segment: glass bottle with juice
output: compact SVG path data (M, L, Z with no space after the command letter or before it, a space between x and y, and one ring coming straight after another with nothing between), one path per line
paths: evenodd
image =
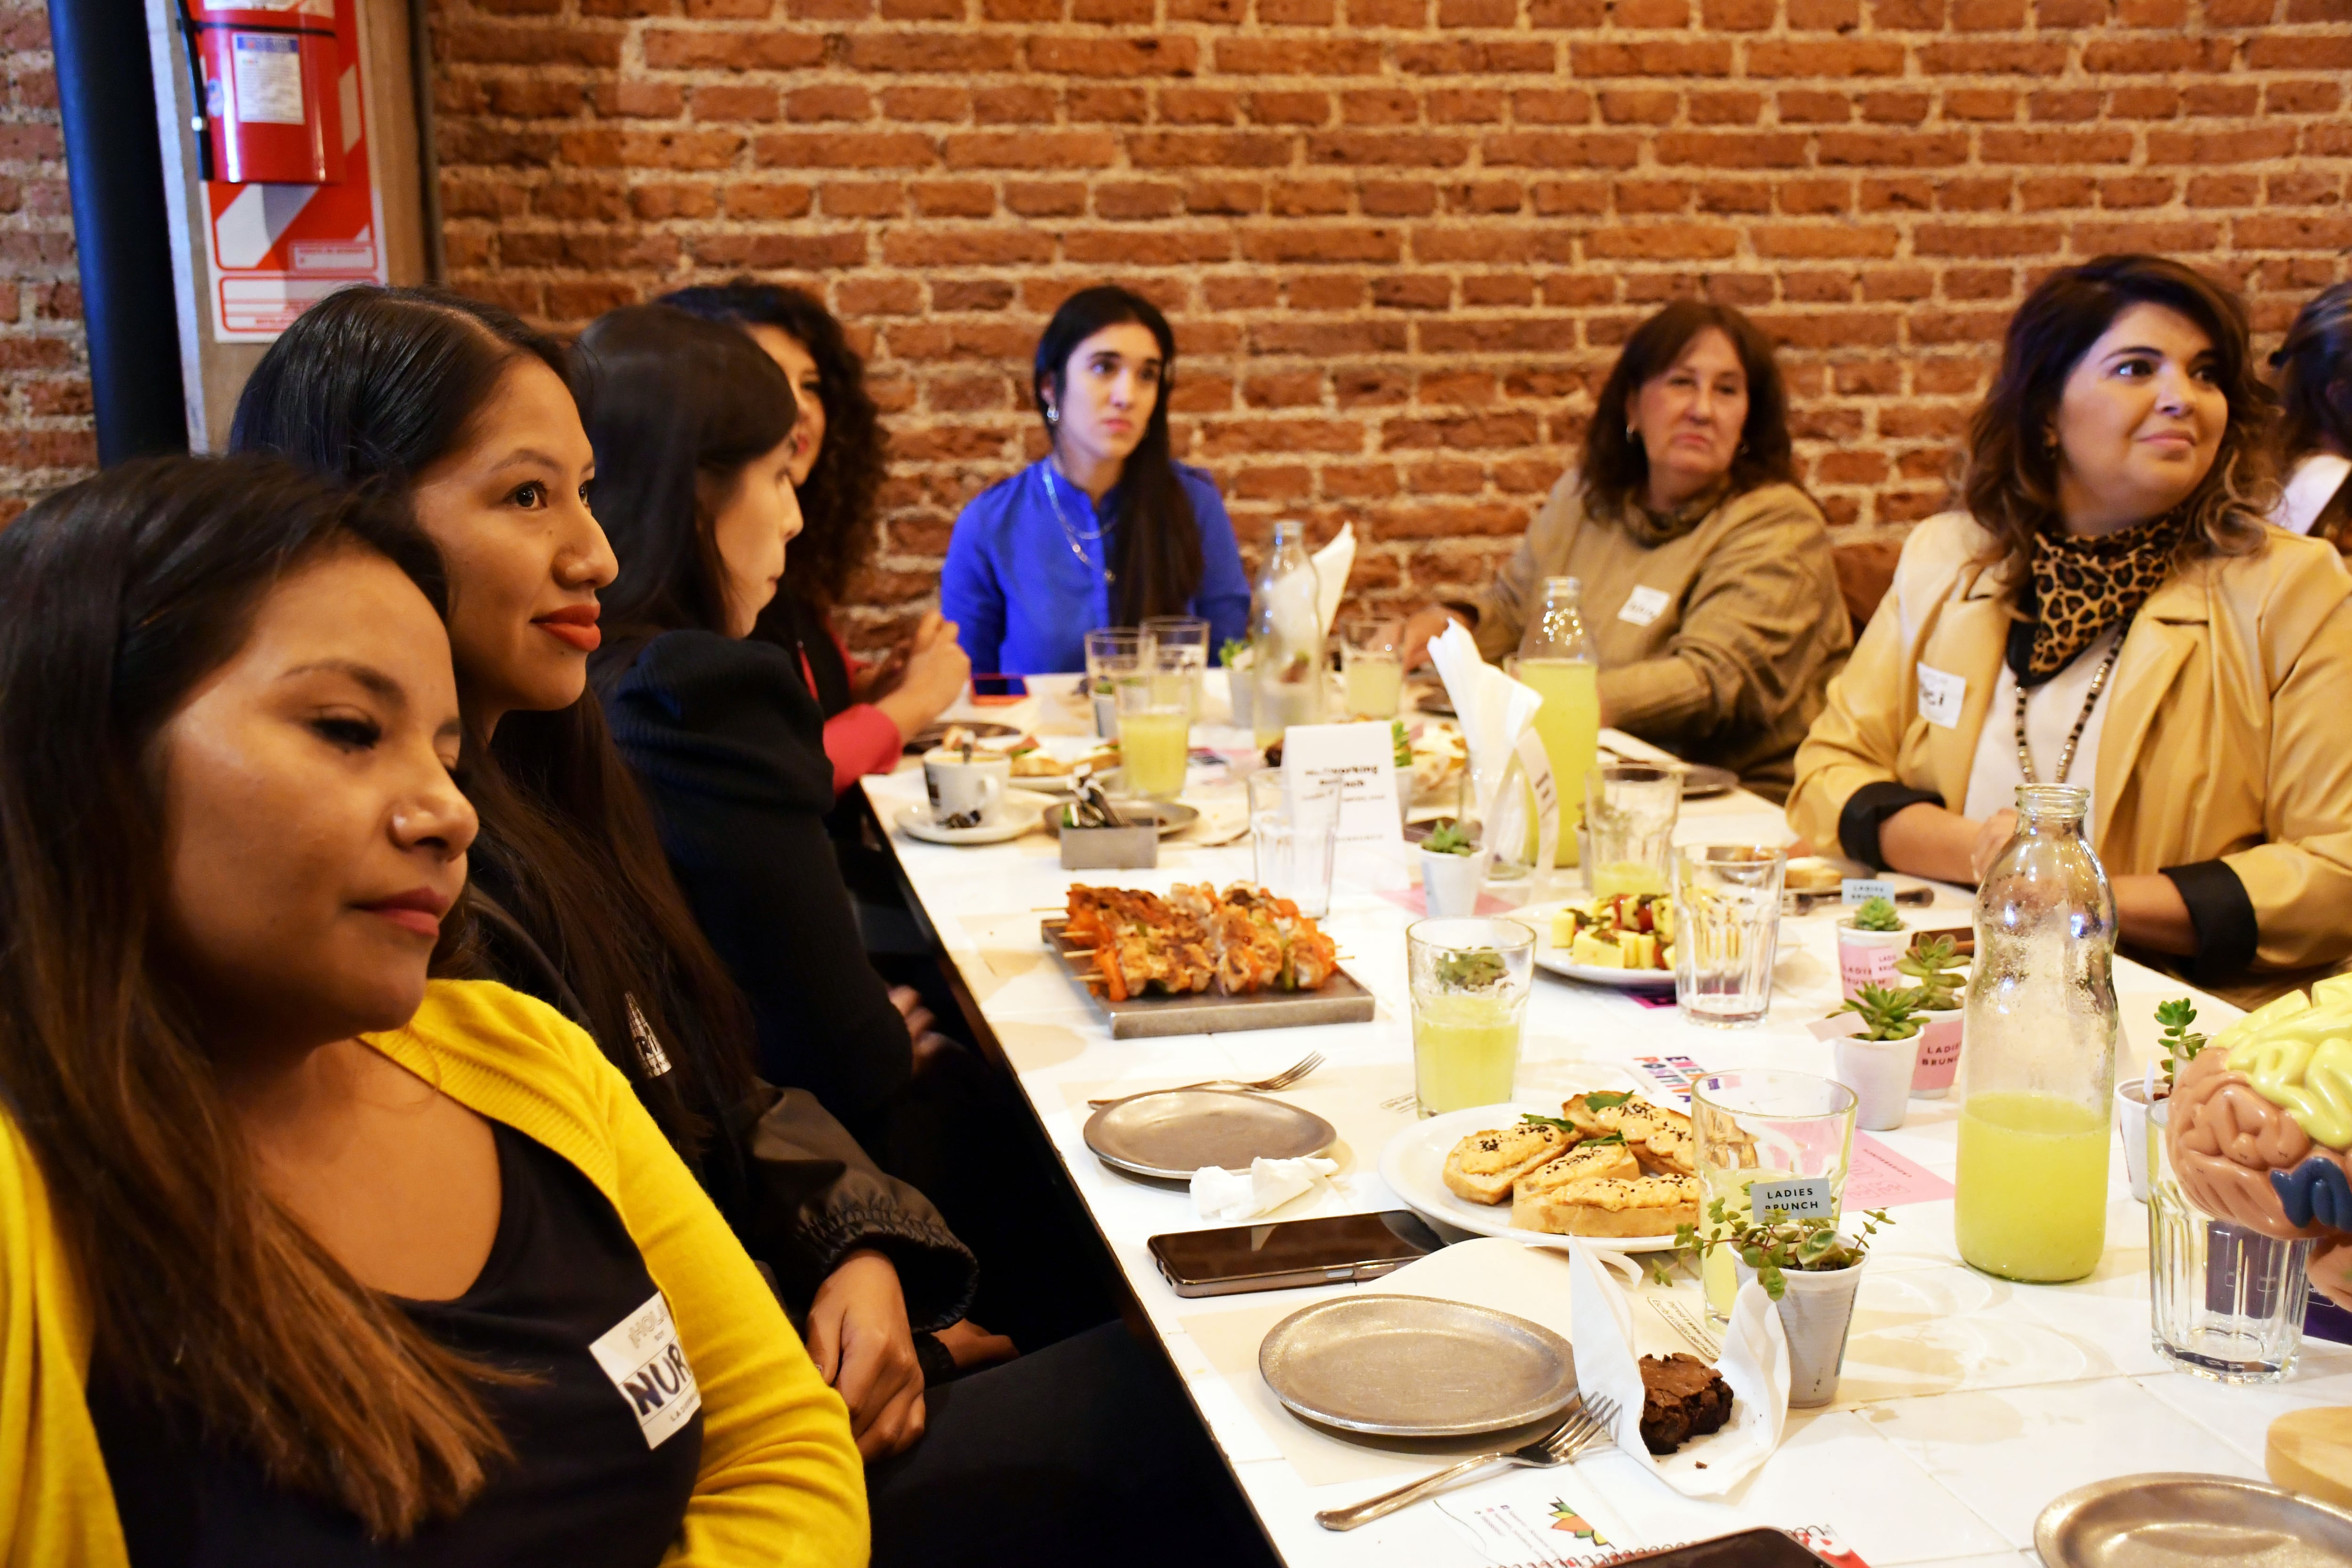
M1540 607L1525 630L1512 675L1544 699L1533 721L1559 790L1560 817L1555 865L1574 866L1578 859L1576 830L1581 819L1580 784L1597 758L1600 715L1597 687L1598 663L1581 616L1580 579L1558 575L1544 579ZM1531 812L1527 858L1531 862L1538 853L1538 827Z
M1321 722L1325 685L1325 645L1321 631L1319 578L1305 545L1305 524L1292 521L1276 522L1272 548L1252 592L1250 635L1255 690L1252 698L1253 742L1262 749L1278 740L1289 725Z
M2104 1247L2117 1005L2112 980L2116 910L2108 878L2082 834L2089 792L2077 787L2028 784L2017 790L2018 826L1982 882L1975 910L1977 959L1967 998L1960 1064L1955 1229L1962 1258L1978 1268L2012 1280L2056 1282L2082 1278L2095 1269Z

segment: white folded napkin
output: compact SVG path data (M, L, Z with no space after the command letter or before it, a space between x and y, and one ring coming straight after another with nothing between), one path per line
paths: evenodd
M1199 1216L1204 1219L1242 1220L1264 1215L1296 1199L1335 1173L1339 1164L1330 1159L1311 1156L1284 1159L1256 1158L1247 1172L1232 1171L1214 1166L1201 1167L1192 1177L1191 1191Z
M1338 535L1324 547L1313 552L1311 559L1317 573L1318 586L1318 613L1321 634L1327 637L1330 635L1352 566L1357 548L1351 522L1344 523Z
M1672 1456L1651 1456L1638 1431L1644 1400L1630 1303L1599 1259L1598 1249L1580 1240L1571 1240L1571 1317L1578 1383L1587 1394L1606 1396L1618 1407L1612 1435L1616 1447L1685 1495L1706 1498L1727 1491L1768 1458L1782 1436L1788 1405L1790 1360L1779 1312L1760 1285L1751 1280L1738 1295L1716 1365L1735 1396L1730 1418L1718 1433L1688 1440Z
M1467 747L1472 777L1481 820L1493 821L1495 797L1519 736L1530 726L1543 701L1539 694L1484 660L1470 632L1458 623L1450 623L1445 632L1430 645L1430 656L1445 687Z

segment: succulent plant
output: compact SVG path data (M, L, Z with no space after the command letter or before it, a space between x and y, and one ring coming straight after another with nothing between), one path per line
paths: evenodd
M1777 1302L1785 1293L1784 1271L1823 1272L1856 1267L1863 1261L1878 1224L1894 1224L1885 1208L1865 1210L1861 1235L1850 1237L1840 1235L1835 1219L1824 1215L1793 1220L1780 1208L1767 1209L1761 1219L1743 1222L1728 1214L1727 1200L1719 1197L1710 1203L1706 1216L1713 1226L1729 1227L1721 1235L1701 1243L1695 1226L1686 1223L1677 1227L1677 1245L1707 1248L1727 1246L1755 1271L1769 1298Z
M1861 1015L1864 1024L1863 1037L1874 1041L1893 1041L1911 1038L1919 1032L1923 1022L1913 1015L1921 1010L1926 993L1917 988L1890 989L1870 982L1863 984L1856 998L1843 1002L1839 1011L1853 1011Z
M2191 1000L2183 997L2158 1005L2154 1016L2164 1031L2159 1042L2163 1049L2162 1068L2164 1079L2169 1085L2179 1068L2192 1060L2207 1043L2208 1037L2201 1033L2189 1033L2188 1027L2196 1018L2196 1010Z
M1458 821L1451 818L1441 818L1434 825L1422 846L1426 851L1466 857L1475 853L1475 845Z
M1856 930L1876 931L1897 931L1904 929L1900 914L1892 901L1882 896L1874 896L1858 905L1850 921Z
M1923 996L1919 1011L1947 1011L1960 1005L1959 991L1964 980L1964 969L1958 956L1956 942L1947 936L1919 938L1909 952L1897 960L1897 971L1915 979Z

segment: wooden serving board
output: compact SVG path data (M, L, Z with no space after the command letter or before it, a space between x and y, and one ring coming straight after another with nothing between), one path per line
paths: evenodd
M1122 1039L1244 1031L1371 1021L1375 1015L1375 997L1340 967L1321 990L1310 992L1268 991L1230 996L1214 990L1175 995L1152 995L1112 1003L1097 988L1085 984L1084 975L1096 973L1087 961L1070 957L1071 949L1087 950L1064 934L1066 920L1056 918L1041 921L1042 937L1073 983L1085 990L1107 1019L1112 1038Z

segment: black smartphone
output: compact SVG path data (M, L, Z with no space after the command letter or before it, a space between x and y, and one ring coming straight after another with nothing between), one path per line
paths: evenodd
M1276 1289L1378 1278L1444 1245L1441 1239L1411 1211L1391 1211L1168 1234L1151 1237L1147 1245L1156 1263L1178 1296L1195 1297Z
M1647 1564L1654 1568L1823 1568L1829 1561L1814 1553L1790 1534L1774 1528L1755 1528L1712 1540L1630 1555L1613 1560L1623 1564Z
M1016 701L1026 696L1025 679L1018 674L974 674L971 678L972 700L975 705L1003 704Z

